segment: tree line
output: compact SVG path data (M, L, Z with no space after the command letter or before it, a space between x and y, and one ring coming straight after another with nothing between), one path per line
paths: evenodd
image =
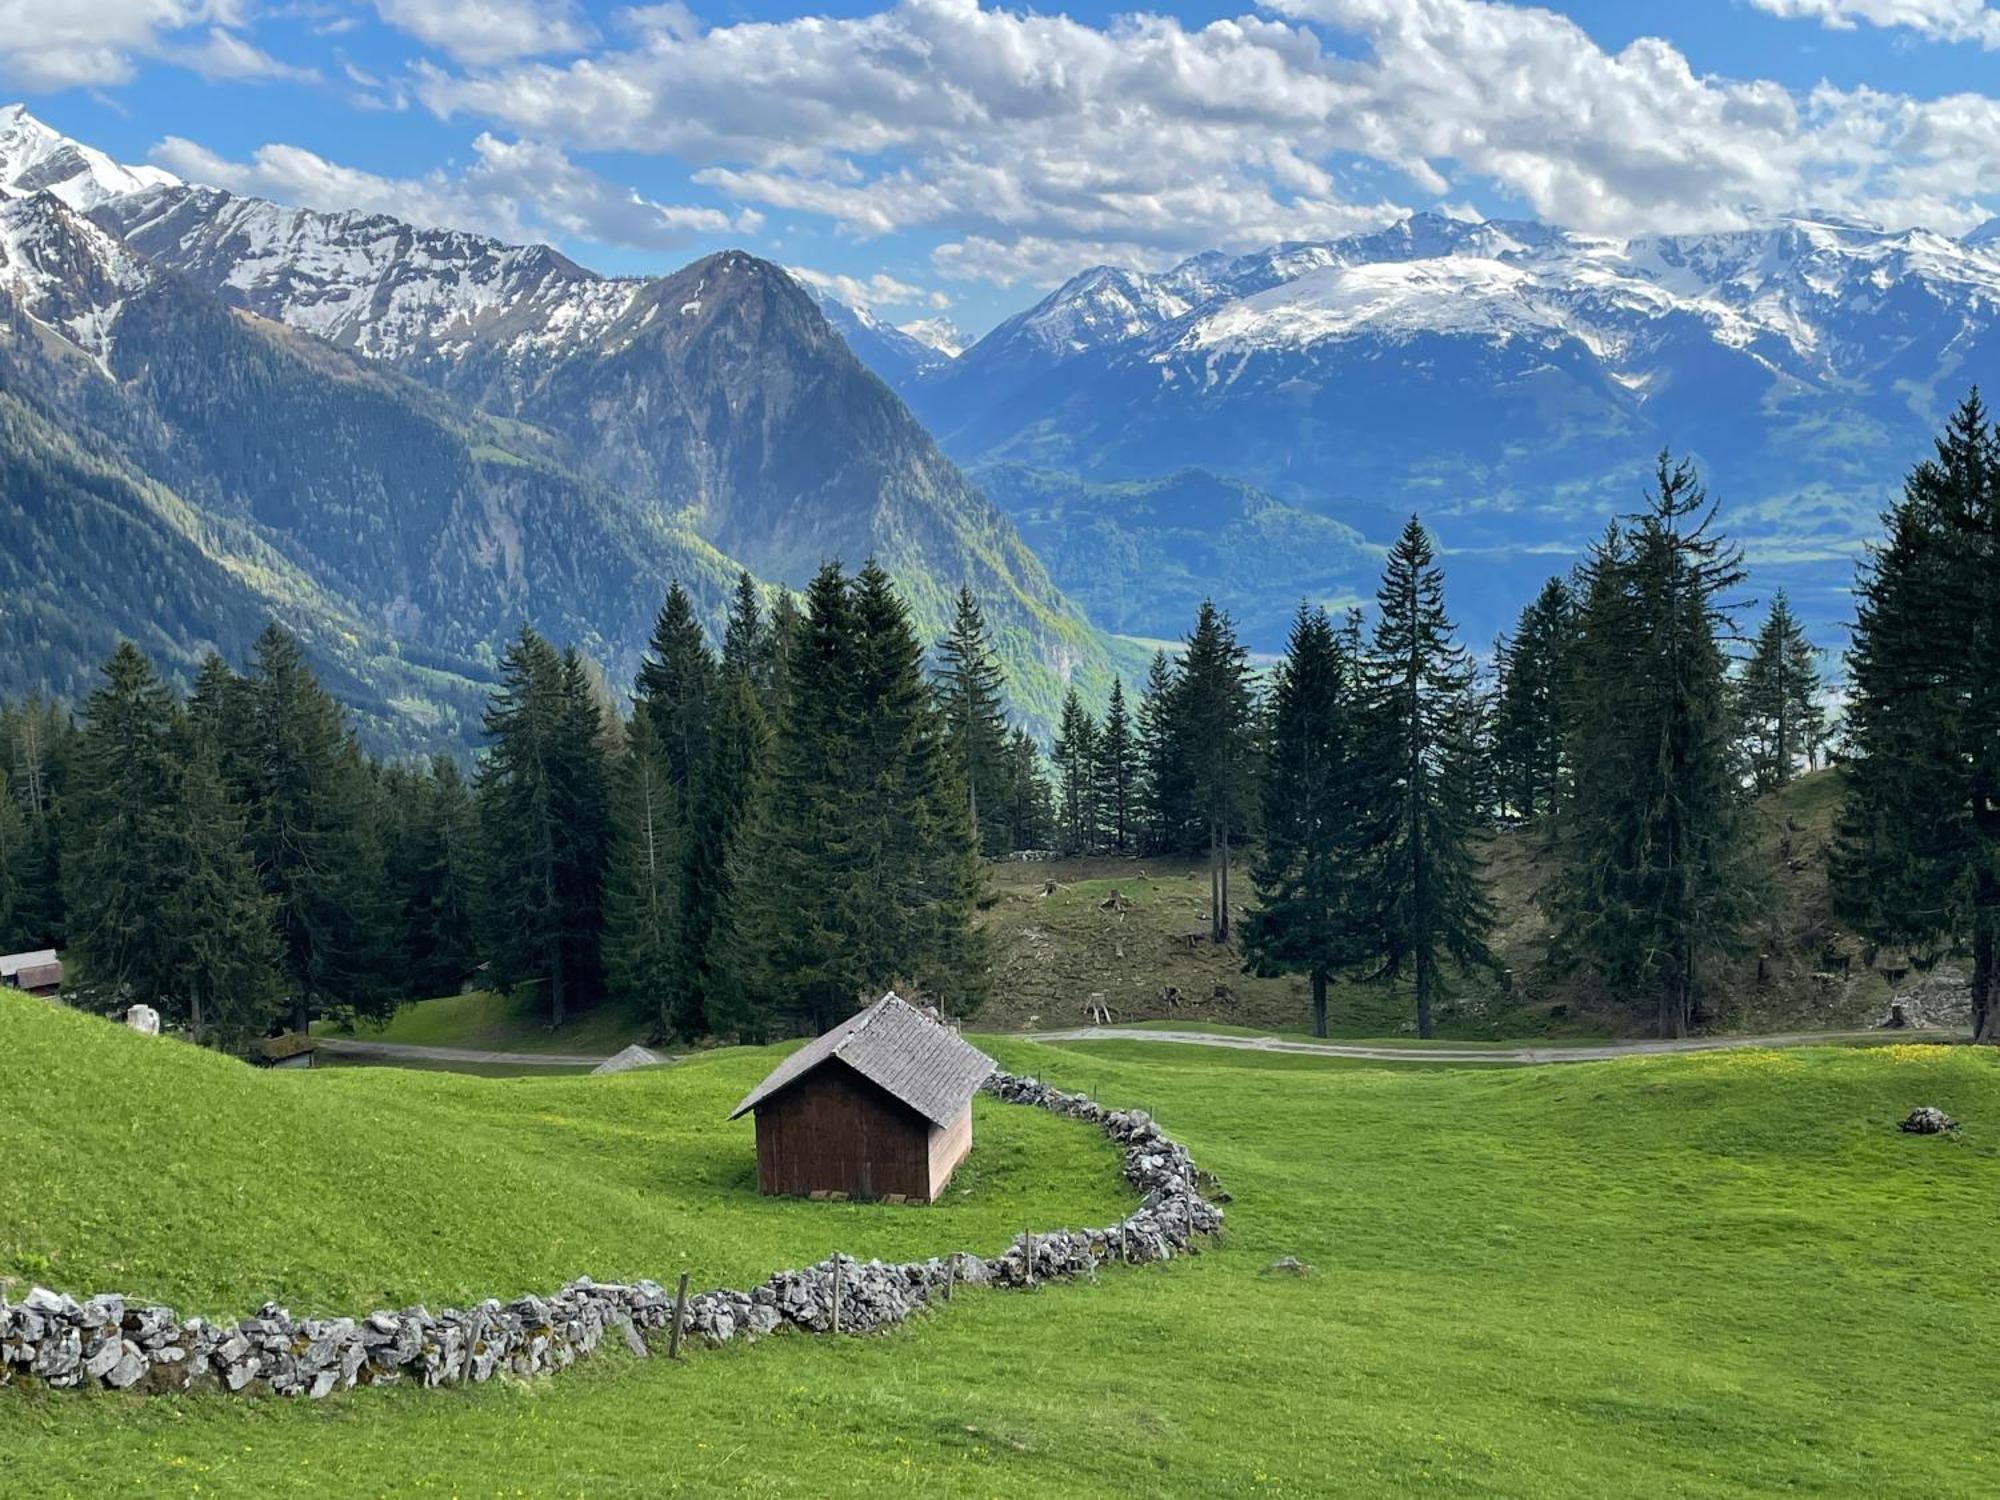
M1703 1021L1715 962L1738 952L1772 894L1747 858L1751 800L1821 763L1830 737L1820 662L1781 592L1740 641L1742 565L1690 463L1661 455L1642 509L1610 526L1574 570L1545 583L1483 664L1457 639L1432 538L1414 517L1389 551L1372 618L1302 605L1280 661L1255 670L1226 613L1205 602L1179 652L1157 654L1135 702L1115 683L1101 719L1072 691L1046 758L1012 716L977 601L963 589L948 636L927 653L887 575L828 564L802 594L765 597L746 575L718 645L674 587L624 702L589 660L524 628L503 654L477 763L381 764L365 756L291 635L272 625L240 671L211 657L180 702L133 646L117 649L78 721L45 701L0 705L0 947L66 943L83 980L221 1039L323 1015L368 1017L468 981L537 987L554 1021L602 999L657 1012L667 1034L756 1038L831 1025L869 991L896 983L969 1014L991 981L975 912L985 897L979 858L1023 850L1196 856L1210 867L1209 931L1259 973L1304 975L1322 1033L1334 979L1407 980L1422 1035L1454 989L1495 964L1481 841L1499 824L1529 824L1548 873L1536 897L1552 919L1551 965L1588 971L1665 1036ZM1971 952L1977 1029L1992 1039L2000 883L2000 440L1975 392L1909 479L1859 580L1841 759L1846 789L1833 870L1836 909L1869 940ZM1241 934L1232 933L1231 870L1246 849L1251 898Z

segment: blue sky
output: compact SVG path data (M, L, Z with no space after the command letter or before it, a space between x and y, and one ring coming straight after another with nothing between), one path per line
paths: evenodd
M940 313L977 332L1090 263L1162 266L1192 252L1363 230L1414 210L1537 217L1608 235L1728 227L1756 214L1811 206L1958 233L2000 211L2000 10L1982 0L1587 0L1548 9L1484 0L1201 0L1143 8L1086 3L1029 10L950 0L803 5L693 0L638 5L519 0L0 0L0 98L20 98L49 123L129 161L153 161L191 179L323 208L366 207L521 239L545 239L606 272L663 271L725 244L775 258L897 322Z

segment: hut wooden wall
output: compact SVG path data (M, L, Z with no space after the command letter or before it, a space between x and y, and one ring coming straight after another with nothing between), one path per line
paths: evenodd
M805 1194L815 1191L841 1191L854 1197L878 1198L897 1193L929 1202L932 1197L932 1128L927 1120L875 1085L838 1063L820 1067L756 1108L756 1128L760 1190L772 1194Z
M972 1146L972 1106L968 1104L958 1119L948 1128L932 1128L930 1132L928 1160L928 1187L925 1197L933 1202L941 1195L957 1167Z

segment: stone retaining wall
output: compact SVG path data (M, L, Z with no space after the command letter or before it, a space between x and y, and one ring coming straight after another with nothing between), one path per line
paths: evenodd
M432 1313L420 1306L350 1318L299 1318L273 1303L234 1324L215 1324L113 1293L82 1301L35 1286L18 1305L0 1298L0 1383L165 1391L212 1390L321 1398L338 1389L411 1380L429 1386L485 1381L501 1371L524 1377L559 1370L610 1340L643 1357L651 1353L647 1337L672 1325L675 1298L656 1282L604 1286L583 1277L548 1297L529 1296ZM719 1289L689 1295L685 1317L686 1335L714 1344L791 1329L814 1334L833 1330L837 1261L840 1331L866 1332L898 1324L946 1294L948 1284L1013 1287L1092 1274L1104 1262L1165 1260L1192 1248L1193 1238L1220 1230L1223 1211L1200 1192L1204 1181L1187 1154L1142 1111L1114 1111L1028 1078L995 1072L982 1087L991 1095L1097 1125L1124 1147L1124 1175L1145 1197L1135 1212L1108 1228L1024 1234L998 1256L956 1255L894 1265L839 1256L809 1268L781 1271L750 1291Z

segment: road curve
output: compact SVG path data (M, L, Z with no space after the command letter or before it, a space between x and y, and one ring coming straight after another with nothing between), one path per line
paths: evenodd
M314 1039L322 1051L359 1058L377 1058L385 1061L492 1064L515 1066L593 1067L607 1060L605 1056L502 1051L379 1042L361 1038L319 1036Z
M1939 1033L1885 1033L1881 1031L1846 1031L1619 1042L1578 1046L1505 1048L1397 1047L1293 1040L1274 1036L1247 1036L1199 1032L1098 1026L1023 1034L1026 1039L1045 1042L1112 1041L1154 1042L1396 1063L1487 1063L1540 1064L1610 1060L1624 1057L1762 1047L1790 1047L1869 1038L1946 1041L1956 1039Z

